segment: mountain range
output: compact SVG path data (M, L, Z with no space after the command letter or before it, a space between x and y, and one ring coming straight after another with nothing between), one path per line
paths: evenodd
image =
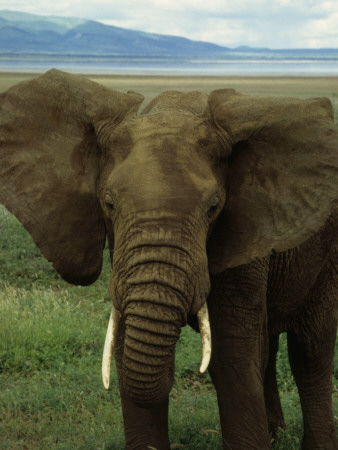
M0 53L35 53L72 54L89 54L119 56L141 56L156 57L212 55L216 56L224 53L227 49L217 45L209 43L192 41L186 38L156 34L124 29L118 27L105 25L96 21L71 18L41 16L11 11L0 11Z
M249 47L241 47L233 49L206 42L194 41L181 37L149 33L105 25L96 21L73 18L34 15L15 11L0 11L0 54L13 54L74 55L105 55L114 57L147 58L204 58L213 59L223 57L229 57L234 58L238 55L254 55L258 53L268 58L281 58L297 56L299 58L300 50L283 50L253 49ZM322 58L338 56L338 49L327 49L313 50L301 50L301 54L308 58Z

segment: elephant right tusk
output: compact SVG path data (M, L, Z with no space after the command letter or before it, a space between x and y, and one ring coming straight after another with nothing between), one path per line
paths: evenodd
M120 319L120 313L116 310L114 306L112 306L112 310L110 316L106 334L103 354L102 365L102 377L104 386L107 390L109 388L110 378L110 370L112 358L114 350L117 333Z
M204 373L208 366L210 361L211 355L211 335L209 317L207 303L205 303L201 308L197 314L201 338L202 348L202 360L200 368L200 373Z

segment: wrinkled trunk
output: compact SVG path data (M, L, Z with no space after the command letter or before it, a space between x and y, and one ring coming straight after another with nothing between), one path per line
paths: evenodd
M187 275L183 269L160 262L138 263L129 273L126 283L128 287L124 299L123 316L125 320L125 334L123 360L123 382L129 394L135 403L145 406L156 403L169 394L173 383L174 361L174 349L180 334L181 326L186 323L189 306L193 293L191 287L187 293Z
M128 391L129 395L136 404L143 406L151 405L160 401L170 392L173 383L174 351L175 344L179 336L179 329L175 334L170 332L171 325L160 322L157 324L159 332L157 333L147 330L141 330L132 325L128 325L134 320L132 316L127 316L127 323L124 346L123 363L123 382ZM169 331L168 336L164 333ZM150 327L153 328L153 322Z
M119 227L115 230L116 244L114 255L114 268L110 286L110 290L116 308L120 311L125 330L121 372L123 385L128 394L136 404L146 407L158 402L168 395L172 387L174 376L174 354L175 346L180 334L181 327L186 324L188 313L196 313L206 300L209 284L206 256L203 249L197 245L197 236L192 237L187 231L192 226L188 223L176 222L172 216L151 219L139 214L137 222L132 220L129 227ZM166 223L165 229L161 223Z

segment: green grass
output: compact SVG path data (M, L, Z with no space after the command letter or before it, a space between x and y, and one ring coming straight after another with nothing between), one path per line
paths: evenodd
M76 287L63 282L36 248L28 234L13 216L0 206L0 449L123 449L123 425L116 377L113 373L110 391L103 389L100 375L102 350L110 309L110 302L108 294L109 262L108 252L105 252L103 272L96 283L89 287ZM177 345L176 368L176 382L171 394L169 423L172 448L220 449L222 441L220 433L217 404L214 390L208 375L199 375L200 349L199 336L186 326ZM299 449L302 435L302 421L298 397L287 360L285 337L282 337L278 362L278 378L281 389L281 397L288 427L286 432L281 432L273 447L279 450Z

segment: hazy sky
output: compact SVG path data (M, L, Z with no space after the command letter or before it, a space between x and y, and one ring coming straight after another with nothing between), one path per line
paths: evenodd
M231 47L246 45L257 47L284 48L318 48L329 47L338 48L338 0L139 0L12 0L0 0L0 11L5 9L45 15L70 16L100 21L111 25L157 33L183 36L192 39L212 42Z

